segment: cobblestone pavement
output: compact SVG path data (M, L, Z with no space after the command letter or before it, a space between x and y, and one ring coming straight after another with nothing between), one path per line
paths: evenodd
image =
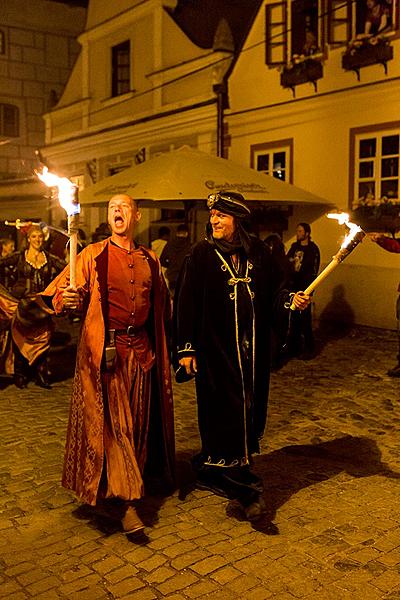
M0 381L0 598L19 600L28 598L43 599L100 600L108 598L147 600L158 598L181 600L200 598L261 600L270 598L287 599L400 599L400 515L399 494L400 476L399 411L400 380L387 377L386 370L394 365L396 352L395 332L355 327L346 337L325 340L316 359L308 362L293 360L272 376L269 418L262 454L255 460L255 470L264 477L269 518L255 526L244 520L237 504L203 491L189 489L191 474L187 460L198 448L195 401L191 382L175 388L177 450L181 491L166 498L148 498L142 506L148 539L133 541L122 534L115 523L94 515L93 511L79 504L59 483L70 393L73 350L68 347L52 354L53 365L63 366L63 375L49 392L32 385L21 391L4 379Z

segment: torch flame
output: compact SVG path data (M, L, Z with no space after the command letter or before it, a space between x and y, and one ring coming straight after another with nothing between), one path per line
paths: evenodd
M42 173L36 171L36 175L49 187L54 187L58 188L58 196L60 204L69 216L77 214L81 211L79 205L76 200L76 185L71 182L70 180L65 177L60 177L50 172L47 167L44 167Z
M341 245L340 249L346 248L354 239L357 233L362 232L362 229L356 224L350 222L348 213L342 212L344 213L331 213L327 214L328 218L336 219L342 226L344 224L349 229L349 233L345 237Z

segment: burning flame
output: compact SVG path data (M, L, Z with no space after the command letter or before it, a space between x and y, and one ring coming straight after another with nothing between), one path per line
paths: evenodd
M36 175L49 187L56 187L58 190L58 196L61 207L62 206L69 216L70 216L80 213L80 207L77 201L76 191L77 187L70 180L65 177L60 177L50 172L47 167L44 167L42 173L36 171Z
M357 225L349 221L349 217L348 213L342 212L344 213L329 213L327 218L336 219L340 225L345 225L349 229L349 233L345 237L341 245L340 249L346 248L354 239L357 233L362 232L362 228Z

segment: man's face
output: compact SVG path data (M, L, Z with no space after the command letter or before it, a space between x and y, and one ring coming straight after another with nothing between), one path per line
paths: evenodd
M35 250L41 250L44 241L44 237L43 233L35 230L30 234L28 239L30 247L34 249Z
M121 194L113 197L110 201L108 207L108 222L111 228L112 234L120 236L133 236L134 229L141 216L134 201L129 196Z
M299 225L296 230L296 233L297 241L301 241L300 242L308 239L309 235L305 230L304 227Z
M218 240L220 239L225 240L230 242L233 241L234 235L236 228L235 218L231 215L222 212L216 209L212 209L210 212L210 223L212 227L213 237Z

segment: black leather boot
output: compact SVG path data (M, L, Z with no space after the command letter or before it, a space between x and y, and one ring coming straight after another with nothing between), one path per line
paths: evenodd
M18 373L14 375L14 384L15 384L17 388L22 389L27 388L28 381L26 377L23 375Z
M47 362L45 361L38 366L35 381L36 385L46 389L51 389L51 388L47 366Z

